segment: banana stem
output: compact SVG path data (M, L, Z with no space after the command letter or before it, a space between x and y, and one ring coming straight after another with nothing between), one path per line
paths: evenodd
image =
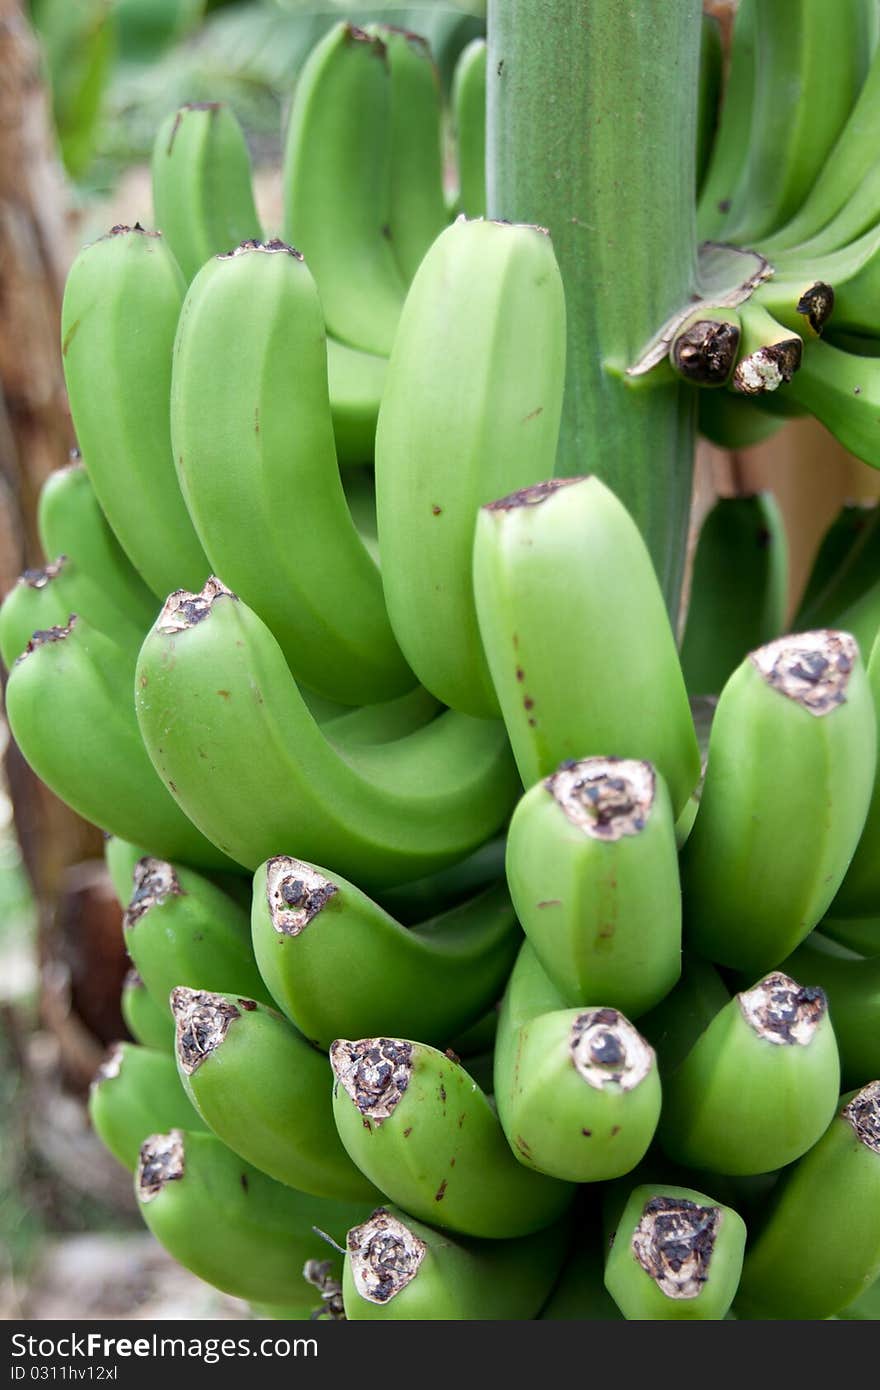
M695 437L694 393L667 381L636 391L621 375L668 316L688 300L695 282L694 170L700 31L700 0L638 0L488 0L487 193L489 217L543 224L550 229L566 290L568 325L566 383L558 467L563 476L595 471L619 496L640 526L649 548L674 622L684 563Z

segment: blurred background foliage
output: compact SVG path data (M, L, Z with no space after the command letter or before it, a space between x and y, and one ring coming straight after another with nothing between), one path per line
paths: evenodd
M485 0L380 0L380 4L364 0L31 0L30 15L42 43L60 152L67 172L83 197L107 195L128 167L148 159L156 129L165 115L186 102L223 101L230 105L248 134L257 164L277 159L286 102L304 58L328 28L342 17L358 22L381 21L414 31L428 39L447 89L457 55L472 38L485 32Z

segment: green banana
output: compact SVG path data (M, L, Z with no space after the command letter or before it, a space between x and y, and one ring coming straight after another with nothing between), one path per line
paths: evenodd
M880 220L880 165L877 161L875 135L880 113L880 51L875 49L862 87L838 138L793 217L770 237L762 240L760 249L772 259L794 247L799 254L814 254L836 249L851 242L868 227Z
M250 159L244 135L234 113L221 102L202 102L183 105L160 125L153 145L151 167L154 220L170 247L187 282L191 281L205 262L247 240L263 236L252 192Z
M880 1320L880 1279L878 1279L862 1294L855 1301L839 1311L836 1317L840 1319L851 1320Z
M857 1093L842 1096L843 1105L820 1140L806 1155L784 1173L773 1192L764 1224L750 1244L735 1305L736 1316L754 1319L825 1319L841 1311L866 1291L880 1273L880 1081L873 1081Z
M799 370L786 387L786 398L809 412L847 449L872 467L880 467L880 448L875 427L880 406L880 359L849 353L822 340L805 345Z
M104 842L104 861L115 894L123 911L129 902L133 891L135 870L139 861L147 857L147 852L142 847L134 845L117 836L107 835Z
M845 919L845 918L824 917L819 926L823 937L831 940L861 956L871 956L880 955L880 920L876 917Z
M129 615L115 604L113 596L92 580L76 561L63 554L43 567L26 569L6 595L0 607L0 654L8 670L24 651L35 631L65 626L73 613L81 617L120 646L136 654L149 623L141 627L132 621Z
M458 177L458 191L455 205L456 211L470 218L484 217L486 213L486 98L487 44L484 38L474 38L461 52L455 65L451 95L452 119L455 142Z
M338 472L328 395L322 311L312 276L298 253L278 241L246 244L205 264L187 293L175 342L171 395L171 435L181 485L196 528L215 569L258 612L277 638L293 675L321 695L348 704L365 704L402 694L416 684L389 627L379 572L353 524ZM238 349L224 368L216 353L217 341L235 341Z
M123 931L127 952L154 999L166 1000L177 985L214 991L240 992L268 1005L273 1000L259 973L250 944L247 913L207 879L193 871L152 857L143 857L134 866L132 886L123 917Z
M686 946L713 961L754 975L775 966L801 942L824 915L844 877L865 822L875 768L876 714L856 643L848 633L824 630L783 637L751 653L730 677L719 698L711 730L707 771L695 823L681 856Z
M327 337L327 368L329 396L337 457L340 466L370 463L374 455L376 425L387 371L387 358L360 351Z
M795 971L815 981L827 995L831 1021L838 1046L844 1087L848 1088L864 1084L880 1072L880 940L874 959L867 959L818 932L813 932L783 964L783 969Z
M69 555L92 581L113 597L114 603L126 612L143 634L155 618L157 607L156 598L133 567L118 542L104 515L79 452L74 450L68 465L49 474L40 490L37 512L37 524L40 541L45 555Z
M563 764L552 776L532 787L516 806L509 829L506 861L508 884L516 912L536 955L561 996L558 1008L600 1001L635 1017L653 1007L671 990L679 977L681 946L681 902L674 823L667 788L650 763L616 758L590 758Z
M369 24L366 31L385 46L391 79L390 237L392 249L404 282L409 284L428 248L447 224L447 213L443 190L443 115L440 79L427 40L415 33L387 24Z
M685 319L672 338L668 354L669 362L675 372L690 384L707 387L719 387L726 384L734 368L741 336L740 317L735 309L709 307L695 311Z
M756 69L755 37L756 0L740 0L735 13L727 74L722 94L717 133L713 142L707 168L699 190L697 210L697 234L701 242L721 236L748 154Z
M254 877L252 933L257 965L277 1005L308 1039L324 1049L342 1035L365 1036L380 1029L402 1034L417 1033L422 1041L445 1046L462 1030L480 1018L502 995L521 937L505 886L497 885L415 927L405 928L356 887L335 873L289 857L275 857L259 868Z
M800 368L804 349L803 340L799 334L778 323L760 303L749 300L739 307L742 327L739 356L731 380L731 389L739 394L760 399L791 381Z
M835 1111L840 1088L840 1061L823 989L801 986L778 970L724 1004L678 1066L663 1078L663 1110L659 1131L660 1144L673 1160L695 1169L707 1169L727 1175L749 1175L773 1171L799 1158L821 1137Z
M351 747L340 753L324 737L305 706L274 639L258 617L216 579L199 596L183 592L171 596L140 652L135 700L143 738L155 766L187 811L238 862L253 870L283 846L292 846L311 862L328 863L369 890L413 879L461 859L502 827L515 795L515 778L502 727L449 711L408 737L373 747Z
M627 1320L723 1320L734 1300L743 1262L746 1228L738 1212L691 1188L642 1185L633 1189L618 1222L605 1267L605 1285Z
M768 492L719 498L703 520L694 557L690 597L681 648L681 663L688 690L695 694L718 693L741 660L750 651L776 637L785 630L788 581L788 546L783 515L773 494Z
M121 994L120 1002L123 1019L129 1031L138 1043L151 1050L161 1051L174 1058L174 1024L169 1008L157 1001L150 995L137 971L132 968L126 975Z
M572 1321L597 1320L605 1321L621 1319L623 1315L606 1289L604 1280L605 1244L595 1213L590 1211L574 1227L574 1241L551 1294L539 1314L540 1320L561 1320Z
M750 245L785 225L801 206L832 150L855 104L867 69L865 6L857 4L840 5L837 0L757 0L754 16L757 58L752 113L745 166L723 229L724 239Z
M344 753L348 749L373 746L392 742L422 728L441 712L441 706L423 687L417 686L406 694L391 700L358 708L341 708L339 713L319 721L324 736Z
M201 586L210 570L191 523L177 481L168 430L172 348L185 287L179 267L162 237L137 225L133 228L120 226L79 252L67 277L62 308L62 356L72 418L88 473L100 504L124 552L151 589L161 598L178 585Z
M513 1156L489 1099L454 1059L420 1042L382 1037L350 1041L338 1038L329 1051L334 1075L333 1110L342 1143L358 1167L392 1201L419 1220L466 1235L500 1239L526 1235L554 1223L570 1205L572 1186L527 1169Z
M25 759L45 784L87 820L126 840L144 843L149 852L207 868L228 866L228 861L185 816L157 776L141 740L133 711L134 657L76 615L66 626L56 626L35 634L10 673L6 691L6 710L12 733Z
M480 509L474 544L474 590L483 645L523 783L527 787L554 772L565 759L613 755L652 761L667 784L676 818L692 793L700 772L699 752L672 629L649 554L634 522L613 493L595 476L545 482ZM645 691L651 691L652 718L645 720Z
M639 1019L639 1029L656 1051L661 1078L665 1077L679 1065L712 1020L729 1002L730 994L719 973L712 965L696 956L683 954L681 978L673 990L653 1009Z
M176 1056L180 1083L203 1121L230 1149L279 1182L317 1196L347 1201L371 1200L376 1192L346 1155L336 1133L328 1094L326 1055L313 1048L281 1015L252 999L179 986L171 991L170 1004L176 1027Z
M622 1014L610 1006L569 1009L545 973L529 942L524 943L506 990L499 1018L494 1067L494 1095L499 1118L514 1155L526 1167L565 1181L584 1183L616 1178L636 1167L650 1145L660 1116L661 1090L654 1051Z
M855 853L829 910L830 916L846 918L877 915L880 910L880 867L877 850L880 839L880 772L875 777L868 812ZM876 712L877 737L880 745L880 643L875 637L867 667L868 680Z
M376 435L376 499L382 578L392 626L407 659L422 683L447 705L485 718L497 717L498 705L480 642L471 577L473 530L478 508L504 492L533 483L553 472L562 400L565 348L565 311L562 284L549 235L541 228L460 218L437 238L421 265L409 291L389 366Z
M417 1221L396 1207L380 1207L362 1224L347 1232L343 1280L345 1315L350 1320L520 1320L534 1318L547 1295L563 1258L567 1235L565 1223L560 1221L532 1235L504 1241L457 1240Z
M167 1052L120 1042L112 1047L93 1078L89 1091L88 1112L91 1125L104 1145L122 1165L135 1173L141 1144L150 1135L168 1128L200 1129L204 1126L180 1085L174 1060Z
M463 903L465 899L494 884L504 877L506 841L502 836L489 841L466 858L440 873L380 892L377 900L383 908L408 926L421 922L427 917Z
M880 508L876 505L853 502L844 504L823 535L793 622L793 631L837 625L834 618L853 604L875 584L880 563Z
M721 448L739 452L762 442L777 432L784 425L784 420L769 414L753 405L746 396L735 395L729 391L699 391L697 397L698 420L699 432L711 442Z
M218 1289L238 1297L263 1303L301 1305L309 1293L302 1274L306 1260L326 1260L328 1248L323 1232L339 1241L348 1229L369 1215L370 1205L317 1199L276 1182L237 1156L212 1134L175 1129L148 1137L141 1147L135 1182L135 1193L141 1215L151 1232L176 1261ZM341 1274L341 1260L333 1259L334 1270Z
M346 344L380 355L390 354L406 290L392 247L392 78L385 43L348 23L340 22L314 47L298 77L286 137L283 174L284 239L304 253L317 281L329 333Z

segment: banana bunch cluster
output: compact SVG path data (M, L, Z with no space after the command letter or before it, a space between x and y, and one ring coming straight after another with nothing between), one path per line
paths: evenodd
M838 524L824 546L807 599L822 620L786 636L779 597L785 552L767 499L721 506L700 541L690 619L680 655L644 540L615 494L594 476L558 476L556 459L565 359L565 300L550 238L542 228L449 216L439 172L439 98L425 47L407 35L336 27L313 53L296 92L286 152L284 240L262 237L240 132L221 108L186 108L158 136L153 174L159 232L119 227L79 255L66 286L62 352L81 458L46 484L39 513L47 566L24 574L0 611L9 723L23 754L51 789L103 829L133 969L122 1004L134 1042L113 1049L91 1090L92 1122L109 1149L132 1170L143 1220L180 1263L269 1316L365 1319L833 1317L858 1304L880 1273L880 931L879 647L831 620L871 589L866 526ZM723 623L713 596L729 579L732 536L743 576ZM457 101L484 79L484 49L463 58Z
M794 0L780 5L769 0L739 0L733 32L729 68L718 124L699 191L697 227L702 242L729 243L756 253L755 283L731 295L716 296L706 283L698 292L701 303L671 326L671 368L699 386L725 389L700 391L700 426L707 436L726 447L746 446L771 433L788 415L812 414L849 450L874 467L880 466L878 338L880 334L880 167L876 137L880 122L880 52L877 48L878 13L874 0ZM704 45L704 67L716 63L711 44ZM715 111L707 98L706 121L711 126Z

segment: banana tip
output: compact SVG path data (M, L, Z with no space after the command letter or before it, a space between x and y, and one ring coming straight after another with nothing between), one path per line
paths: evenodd
M280 856L268 861L266 873L266 893L272 925L277 933L293 937L299 935L322 910L326 904L338 891L337 885L306 863L287 856Z
M136 1190L139 1200L144 1203L154 1200L169 1182L181 1179L185 1172L184 1134L179 1130L172 1130L168 1133L149 1136L141 1145L136 1175Z
M376 1304L385 1304L398 1295L416 1276L427 1250L426 1244L405 1225L383 1208L378 1208L365 1223L348 1231L346 1242L354 1284L359 1295L367 1301Z
M704 1207L687 1198L659 1195L647 1201L631 1241L633 1255L641 1267L654 1281L661 1292L671 1299L692 1299L697 1297L707 1279L720 1225L721 1211L716 1207Z
M337 1086L341 1085L361 1114L379 1126L393 1113L409 1085L413 1068L413 1050L411 1042L396 1039L375 1038L356 1041L336 1040L330 1047L330 1060Z

